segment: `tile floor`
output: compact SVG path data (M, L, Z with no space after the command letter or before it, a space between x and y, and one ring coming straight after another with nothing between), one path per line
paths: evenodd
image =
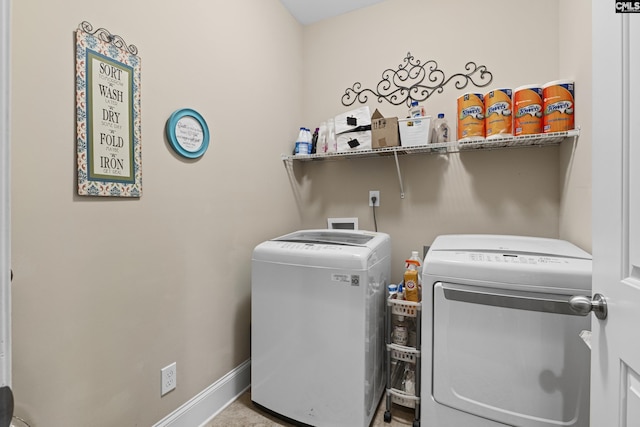
M250 390L244 393L235 401L228 406L210 422L203 427L266 427L279 426L290 427L294 425L277 418L265 412L258 408L252 403L251 398ZM384 413L386 409L386 400L383 396L370 427L391 427L412 426L414 415L414 410L395 405L392 408L392 418L390 423L384 423Z

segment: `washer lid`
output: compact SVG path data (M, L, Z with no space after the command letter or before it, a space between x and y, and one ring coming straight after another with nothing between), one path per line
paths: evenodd
M364 246L377 236L370 232L363 231L335 230L321 230L301 230L273 239L275 241L295 242L304 243L315 243L335 245Z
M389 257L391 249L390 236L385 233L367 231L316 229L318 230L301 230L270 240L261 243L254 248L252 260L259 262L267 262L296 265L310 267L322 267L342 269L357 269L364 270L380 261Z

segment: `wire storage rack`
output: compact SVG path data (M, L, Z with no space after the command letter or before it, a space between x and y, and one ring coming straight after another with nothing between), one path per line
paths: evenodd
M385 334L386 352L386 409L384 415L384 421L388 423L391 421L393 404L395 404L414 409L414 416L413 427L420 427L420 392L421 370L421 303L392 298L388 298L385 314L386 324ZM405 322L409 325L406 329L407 336L399 339L396 333L399 322Z

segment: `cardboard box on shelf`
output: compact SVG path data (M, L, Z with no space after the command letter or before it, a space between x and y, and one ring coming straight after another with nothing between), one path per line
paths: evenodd
M399 119L398 123L400 135L400 144L405 147L426 145L430 143L431 134L430 130L431 120L431 116L423 116L419 117L406 119Z
M372 149L399 146L400 142L398 126L398 117L390 117L386 118L376 109L371 117L372 137Z

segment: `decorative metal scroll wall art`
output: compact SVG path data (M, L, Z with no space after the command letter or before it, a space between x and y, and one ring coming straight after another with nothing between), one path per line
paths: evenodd
M367 102L369 95L376 97L380 103L384 100L394 105L400 105L404 103L410 107L412 101L422 102L435 93L442 93L445 86L453 80L457 89L463 89L470 83L478 87L485 87L491 83L493 76L483 64L479 66L472 62L468 62L465 67L466 73L458 73L446 78L444 72L438 68L436 61L430 60L422 64L420 60L416 60L409 52L406 57L396 70L390 69L383 71L381 80L377 85L376 89L363 89L360 82L354 83L352 87L347 89L342 97L342 105L351 106L357 101L363 104Z
M112 34L103 27L94 31L92 25L86 21L81 23L76 33L76 127L78 183L78 194L86 196L137 197L142 195L141 150L141 98L140 94L141 64L137 49L134 45L127 45L121 36Z

